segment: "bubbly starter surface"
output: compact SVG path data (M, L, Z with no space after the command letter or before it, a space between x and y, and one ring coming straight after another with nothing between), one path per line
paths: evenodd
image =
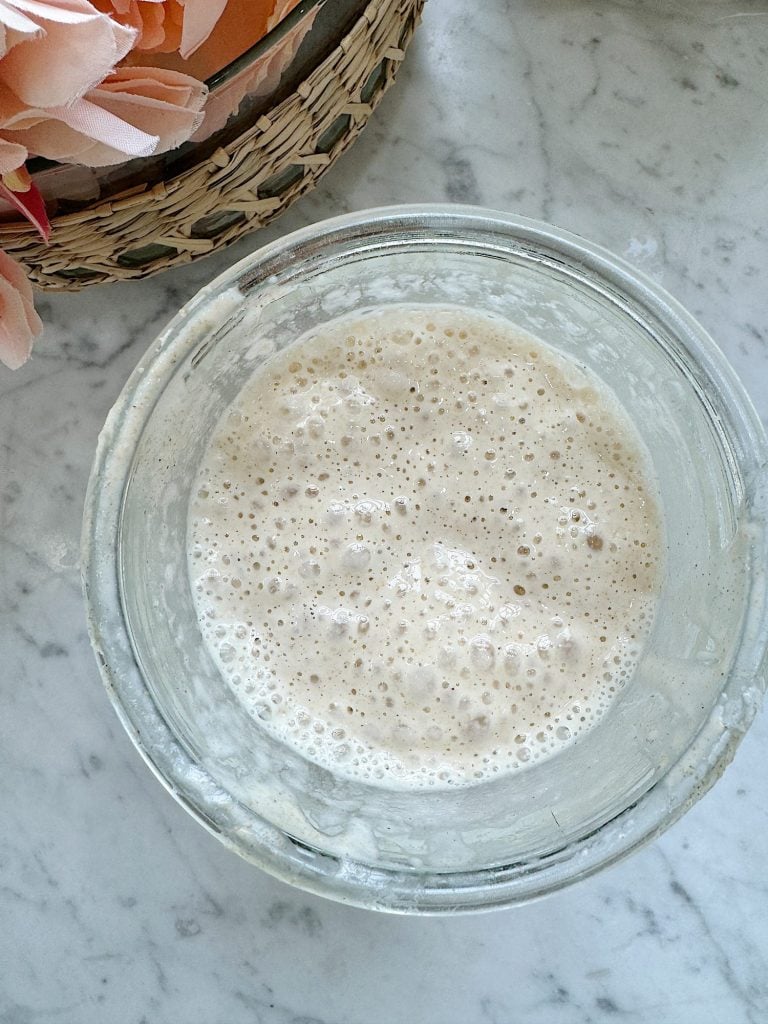
M225 679L265 728L319 764L361 780L411 786L465 784L525 766L568 745L599 718L631 675L651 625L661 569L661 527L655 491L640 438L609 392L563 356L505 322L455 309L397 307L332 323L270 359L249 381L217 428L193 491L189 528L190 578L203 636Z

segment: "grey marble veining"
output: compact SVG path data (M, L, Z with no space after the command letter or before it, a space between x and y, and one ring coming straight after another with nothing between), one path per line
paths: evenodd
M0 381L0 1024L119 1022L241 1024L586 1024L590 1022L761 1024L768 1019L768 720L761 716L717 787L662 839L615 869L543 902L509 912L451 920L403 919L348 909L290 890L228 853L185 814L149 773L124 734L102 690L88 644L77 576L79 527L87 473L102 420L141 353L177 307L224 267L271 237L334 213L392 202L427 200L474 202L548 220L607 246L665 285L710 330L740 372L764 420L768 418L768 2L612 0L432 0L400 79L355 147L280 223L206 261L147 281L46 298L39 304L48 329L28 366Z

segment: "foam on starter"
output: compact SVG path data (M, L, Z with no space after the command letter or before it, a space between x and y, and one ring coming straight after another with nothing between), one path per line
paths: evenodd
M607 388L560 354L501 320L450 307L395 307L332 322L271 358L253 375L217 427L192 494L189 524L190 579L204 640L234 694L272 734L332 771L364 781L416 787L473 783L552 755L594 725L632 674L650 627L661 574L662 531L655 489L641 439Z

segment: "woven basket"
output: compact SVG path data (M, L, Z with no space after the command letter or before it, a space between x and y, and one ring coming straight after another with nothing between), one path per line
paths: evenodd
M97 201L84 210L52 217L52 242L45 246L30 226L19 223L0 224L0 247L24 265L36 287L54 290L75 290L97 283L145 277L215 251L280 215L295 199L312 188L328 167L354 141L395 76L426 0L372 0L336 49L301 82L296 91L234 140L187 170L139 192Z

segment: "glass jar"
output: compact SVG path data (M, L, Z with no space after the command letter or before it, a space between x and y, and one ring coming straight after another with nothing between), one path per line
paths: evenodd
M327 221L274 242L228 270L181 310L132 374L100 437L86 504L83 573L92 640L106 685L126 729L151 767L179 801L226 845L278 877L316 893L365 907L406 912L454 912L515 904L549 893L616 861L666 829L719 777L756 712L767 680L768 444L750 402L719 350L696 322L660 288L608 252L549 226L494 212L455 206L386 208ZM415 302L448 303L500 315L576 359L608 383L636 425L650 452L660 492L666 531L665 577L653 630L634 676L599 722L568 748L522 769L466 788L404 791L335 775L268 735L221 678L201 639L187 572L187 513L190 489L213 429L246 380L263 361L327 319L373 307Z

